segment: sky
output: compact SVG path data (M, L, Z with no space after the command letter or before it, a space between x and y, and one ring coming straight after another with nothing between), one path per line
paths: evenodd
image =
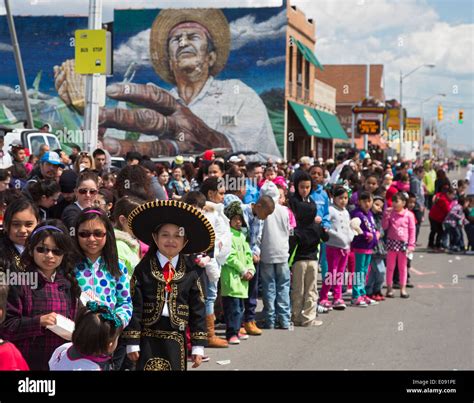
M439 101L444 106L444 118L439 127L441 134L447 137L450 146L474 150L474 2L470 0L292 0L291 4L301 8L307 17L315 20L317 41L315 52L322 64L384 64L385 74L385 94L387 99L399 98L399 79L401 70L404 75L425 64L435 64L434 68L423 67L403 80L403 103L410 116L420 116L420 103L433 95L443 93L446 97L438 96L423 105L425 120L436 117L436 109ZM12 5L13 15L88 15L88 0L14 0ZM281 0L133 0L133 8L204 7L247 7L280 6ZM128 0L103 0L104 21L113 20L113 8L131 8ZM459 125L457 117L459 109L464 109L464 123ZM0 14L5 14L5 9L1 1Z

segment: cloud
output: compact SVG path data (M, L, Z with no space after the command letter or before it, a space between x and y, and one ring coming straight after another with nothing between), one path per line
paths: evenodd
M256 63L256 65L260 67L265 66L277 64L285 61L286 57L284 54L283 56L279 56L267 59L268 60L258 60Z
M117 72L124 73L132 62L136 63L137 67L151 65L149 47L151 29L147 29L132 37L124 43L120 45L118 49L114 53L114 68Z
M230 27L232 38L232 50L236 50L250 43L264 41L268 39L273 39L285 36L287 23L286 16L286 10L285 10L267 20L260 22L256 22L256 17L251 14L245 16L230 23Z
M11 2L13 15L55 15L74 14L86 16L88 13L88 1L82 0L68 0L66 8L64 0L16 0ZM103 21L109 21L113 20L113 10L116 9L168 8L203 7L216 7L216 0L200 0L197 6L196 0L135 0L131 2L128 0L103 0ZM219 7L223 8L228 7L232 8L243 7L274 7L281 6L283 0L219 0ZM0 4L0 15L6 14L2 1Z
M436 115L437 102L452 104L445 109L452 114L466 104L466 121L464 125L450 125L449 139L455 141L463 141L474 147L474 138L471 134L474 120L469 114L474 96L473 76L474 66L474 23L445 22L445 15L439 15L428 0L321 0L317 2L306 0L295 0L291 2L304 11L307 17L314 18L316 25L316 43L315 52L322 64L358 64L375 63L384 65L385 94L387 99L399 98L399 82L400 70L405 74L424 64L433 63L437 66L433 69L422 68L403 81L403 102L410 116L418 116L420 112L420 102L436 93L447 93L447 98L435 98L424 106L425 120ZM452 6L459 7L461 2L455 1Z
M13 52L13 48L10 44L2 43L0 41L0 52Z

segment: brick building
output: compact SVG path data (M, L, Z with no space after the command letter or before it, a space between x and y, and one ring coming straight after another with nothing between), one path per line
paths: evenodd
M315 22L311 19L307 19L303 12L288 2L287 7L288 19L286 61L285 120L286 127L285 134L285 159L291 159L306 155L311 155L325 159L332 158L334 154L334 139L348 139L335 114L336 108L335 90L332 86L317 80L318 75L325 70L325 66L321 64L314 53L316 43L315 28Z

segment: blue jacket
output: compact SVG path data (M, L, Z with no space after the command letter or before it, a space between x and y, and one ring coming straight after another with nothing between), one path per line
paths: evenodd
M377 231L373 215L370 209L367 214L359 208L361 207L356 207L350 214L351 218L358 217L361 221L360 229L364 232L360 235L357 235L353 240L351 245L353 249L374 249L378 242L376 235ZM373 236L370 242L367 237L370 232Z
M318 185L316 189L311 192L310 196L312 200L316 203L317 207L317 215L323 219L321 224L323 228L330 228L331 224L329 218L329 198L327 192L324 190L322 185Z
M246 193L243 199L243 203L246 204L256 203L258 201L259 197L259 191L258 187L253 184L253 181L248 178L246 180Z

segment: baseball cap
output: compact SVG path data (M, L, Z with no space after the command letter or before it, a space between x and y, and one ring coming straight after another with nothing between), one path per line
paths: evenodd
M231 163L237 163L241 162L241 158L238 158L240 157L233 155L235 156L230 157L230 159L228 161Z
M48 151L42 157L40 161L41 163L45 162L49 163L53 165L57 165L63 168L65 167L63 163L61 161L59 156L56 152Z

